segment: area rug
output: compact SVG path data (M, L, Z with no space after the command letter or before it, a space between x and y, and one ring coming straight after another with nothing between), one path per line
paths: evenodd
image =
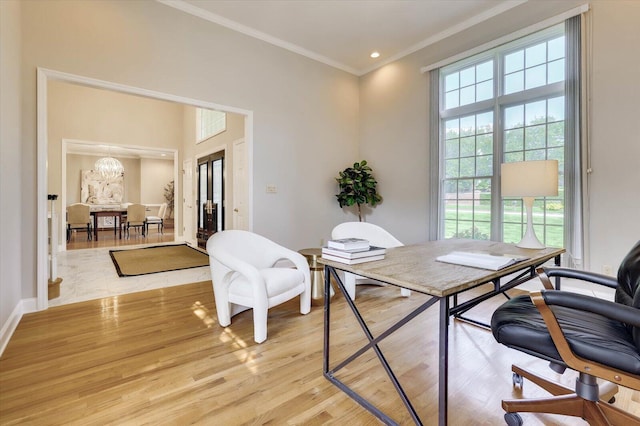
M205 266L209 265L209 258L207 254L201 251L191 247L186 244L172 245L154 246L137 249L121 250L110 250L109 253L119 276L122 277L143 275L199 267Z

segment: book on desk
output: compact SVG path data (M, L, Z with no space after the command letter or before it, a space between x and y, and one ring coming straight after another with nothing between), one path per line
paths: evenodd
M491 270L500 270L517 263L528 259L527 257L507 254L503 255L494 255L486 253L472 252L461 252L455 251L446 255L440 256L436 258L437 261L465 266Z
M322 247L322 257L326 259L350 265L384 259L386 249L382 247L371 246L367 240L351 238L346 239L328 241L327 247ZM337 248L337 246L347 248Z

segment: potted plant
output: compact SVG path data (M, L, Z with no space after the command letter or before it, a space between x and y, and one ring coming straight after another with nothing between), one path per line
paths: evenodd
M373 176L371 167L367 166L367 160L354 163L352 167L349 167L340 172L336 180L339 185L340 193L336 197L341 207L357 205L359 221L362 221L362 211L361 206L369 204L374 207L383 200L376 190L377 182Z

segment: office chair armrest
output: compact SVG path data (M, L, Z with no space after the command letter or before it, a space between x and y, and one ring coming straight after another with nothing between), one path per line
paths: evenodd
M618 283L616 278L607 275L567 268L557 267L542 267L537 270L543 283L547 289L551 289L553 287L548 287L544 282L545 276L549 278L553 277L568 278L576 279L602 285L614 289L618 287Z
M564 363L573 370L586 373L620 385L636 389L640 388L640 381L637 377L616 369L579 357L572 351L550 306L554 305L589 311L636 326L640 323L638 309L589 296L555 290L534 291L530 295L532 301L539 311L548 329L554 344Z
M636 308L594 297L585 295L568 292L553 290L546 290L541 292L547 306L561 306L582 311L594 313L636 327L640 327L640 311Z

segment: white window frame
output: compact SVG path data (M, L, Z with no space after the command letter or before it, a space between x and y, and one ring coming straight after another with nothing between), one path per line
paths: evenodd
M565 103L570 102L566 97L565 82L554 83L502 96L503 72L503 57L510 52L553 38L564 33L564 24L551 27L501 46L495 47L484 52L472 55L453 64L449 64L440 68L431 68L431 80L432 94L430 103L432 112L431 117L431 175L432 182L430 200L430 239L443 239L445 234L444 172L445 155L444 150L445 130L442 125L447 118L464 116L468 114L476 114L493 109L494 124L493 128L494 148L491 212L491 240L502 240L503 215L499 184L499 169L504 152L502 119L505 107L515 104L531 102L538 99L565 95ZM444 86L441 75L463 69L471 65L484 62L494 57L494 98L488 100L444 110ZM565 182L565 190L569 191L574 185L574 179L580 179L573 174L579 173L579 159L570 153L576 148L572 145L579 144L577 139L570 140L565 129L565 162L574 161L578 163L566 167L565 174L572 176ZM564 239L565 245L570 244L577 230L567 231L567 221L571 219L574 212L580 206L571 204L575 199L565 194Z
M226 131L226 113L222 111L219 111L202 108L196 108L195 112L196 116L196 145L219 134ZM211 116L209 120L203 120L202 118L203 114L207 114Z

